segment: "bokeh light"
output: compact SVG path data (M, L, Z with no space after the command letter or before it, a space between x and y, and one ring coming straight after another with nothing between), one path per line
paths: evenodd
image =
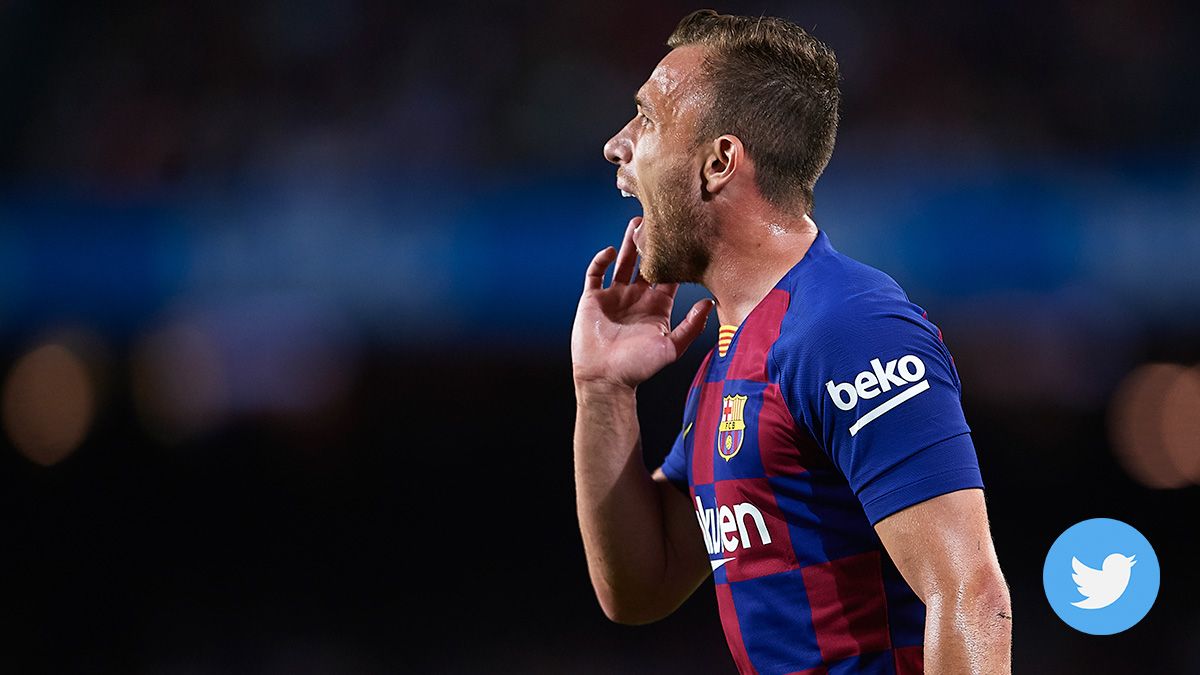
M96 413L96 387L83 359L61 344L49 343L36 348L19 359L14 365L5 382L3 392L3 423L9 438L18 451L31 461L44 466L55 465L76 450L86 436Z
M1179 373L1165 391L1163 399L1161 437L1167 457L1181 475L1194 483L1200 483L1200 369L1190 368Z
M1114 452L1130 476L1147 487L1169 489L1187 486L1200 477L1197 455L1200 451L1200 420L1196 417L1200 410L1200 381L1196 371L1177 364L1153 363L1140 366L1127 375L1113 396L1110 412L1110 438Z

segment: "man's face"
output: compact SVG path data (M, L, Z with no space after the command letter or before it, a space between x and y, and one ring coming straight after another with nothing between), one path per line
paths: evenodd
M637 115L607 143L604 149L605 157L618 166L617 183L619 188L635 195L643 206L643 221L633 235L642 257L640 272L650 283L699 282L709 263L714 226L701 198L701 165L696 133L700 113L709 105L707 90L699 78L704 51L698 46L684 46L672 50L658 65L636 95Z

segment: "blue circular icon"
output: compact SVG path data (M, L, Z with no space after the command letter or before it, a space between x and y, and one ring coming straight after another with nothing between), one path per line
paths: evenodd
M1077 523L1062 533L1050 548L1043 568L1043 584L1050 606L1065 623L1082 632L1095 635L1110 635L1124 631L1139 622L1154 605L1160 585L1160 569L1157 557L1148 540L1136 529L1121 521L1105 518L1094 518Z

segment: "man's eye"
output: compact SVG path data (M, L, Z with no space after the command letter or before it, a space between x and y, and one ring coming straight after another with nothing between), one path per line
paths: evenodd
M645 114L639 111L637 117L641 119L643 125L651 124L652 122Z

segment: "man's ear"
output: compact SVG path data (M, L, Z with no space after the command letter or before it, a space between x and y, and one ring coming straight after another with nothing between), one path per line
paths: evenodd
M717 194L731 181L734 175L739 169L745 158L745 151L742 142L735 136L727 134L714 139L709 146L702 170L702 185L706 194Z

